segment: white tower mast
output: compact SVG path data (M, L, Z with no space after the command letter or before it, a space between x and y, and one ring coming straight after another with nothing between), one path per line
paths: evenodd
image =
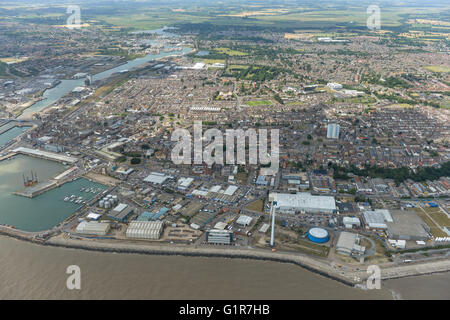
M271 233L270 246L273 247L274 247L274 240L275 222L275 214L276 210L275 205L276 207L277 203L275 200L276 198L274 194L269 196L269 200L271 203L271 208L270 212L272 217L272 222Z

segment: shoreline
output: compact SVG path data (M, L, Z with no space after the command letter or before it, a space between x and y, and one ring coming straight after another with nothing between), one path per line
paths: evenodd
M327 261L322 261L313 257L302 255L297 255L285 252L276 252L266 251L259 249L247 249L223 248L205 247L199 248L176 245L172 246L161 244L112 243L90 240L62 239L62 234L51 237L46 240L40 240L35 237L39 232L24 234L21 230L14 229L4 230L3 225L0 229L0 236L5 236L39 245L59 248L92 251L108 253L137 254L167 256L180 256L193 257L216 258L243 259L284 263L290 263L328 279L333 280L350 287L363 289L364 283L369 275L363 270L356 272L352 272L332 269ZM381 280L387 280L449 272L450 270L450 263L447 258L429 263L410 264L403 266L396 266L381 269ZM13 230L17 232L10 232Z

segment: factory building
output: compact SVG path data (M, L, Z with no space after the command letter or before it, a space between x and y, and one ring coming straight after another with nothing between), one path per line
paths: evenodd
M355 217L347 217L347 216L343 218L343 224L346 228L351 229L354 227L352 226L358 227L362 226L360 221L359 218Z
M359 245L360 241L360 237L359 235L355 233L345 232L341 232L338 239L336 246L336 251L341 254L351 256L360 256L364 254L365 252L365 247Z
M225 222L220 221L216 223L214 227L214 229L221 230L226 230L224 229L228 226L227 225Z
M94 221L83 221L77 226L76 231L77 233L87 235L93 235L102 236L106 235L109 231L110 229L110 225L109 223L105 223Z
M165 173L151 172L151 174L147 176L144 180L146 182L159 185L164 183L167 179L170 179L174 177L167 175L163 174Z
M269 196L270 199L271 197L277 201L276 207L277 211L284 213L289 213L293 214L299 211L303 211L313 213L322 213L331 214L336 213L336 205L335 200L333 196L316 196L309 193L286 194L280 193L271 193Z
M188 189L191 184L194 180L193 178L180 178L177 183L177 185L178 189L183 190L184 190Z
M207 243L212 244L224 244L228 245L232 244L233 240L233 232L228 230L219 230L211 229L206 232L206 239Z
M239 215L241 216L237 219L236 223L240 225L245 227L250 225L252 221L252 218L248 216L244 215Z
M126 238L146 239L157 240L160 238L163 231L163 227L164 225L162 221L131 221L126 231Z
M363 214L364 220L366 224L366 227L372 229L380 229L384 230L388 228L386 222L393 222L393 220L389 210L383 209L375 209L377 210L369 211L364 211Z
M108 217L118 221L123 222L134 212L134 208L131 207L126 204L120 203L113 209L109 212Z

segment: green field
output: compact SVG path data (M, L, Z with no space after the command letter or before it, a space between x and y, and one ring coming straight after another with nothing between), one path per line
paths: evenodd
M442 66L433 65L429 66L426 66L423 68L433 72L438 73L449 73L450 71L450 67L446 66Z
M245 56L249 54L247 53L235 50L232 50L228 48L216 48L215 51L225 54L229 56Z
M282 4L268 3L251 3L246 1L223 4L204 0L196 4L184 3L146 3L139 1L128 1L125 6L121 3L98 4L94 2L82 4L82 22L110 28L124 28L138 30L145 30L158 28L168 25L206 23L225 26L244 26L295 30L295 28L303 29L308 28L322 30L321 34L330 34L334 32L329 27L337 26L351 28L365 26L368 18L367 9L367 4L352 4L338 3L328 0L317 3L310 1L301 4L291 3ZM31 6L16 5L12 3L0 7L5 9L2 18L6 21L15 21L45 24L59 24L66 19L65 5ZM386 5L381 7L381 29L406 25L406 19L432 19L435 15L443 14L450 9L449 5L444 3L431 6L413 7L409 4L396 3L395 5ZM416 23L407 25L411 28L428 26ZM230 51L230 55L241 55L246 53ZM446 25L434 26L444 30ZM446 20L443 15L441 20Z
M270 100L252 100L245 103L249 106L264 106L271 105L274 103Z

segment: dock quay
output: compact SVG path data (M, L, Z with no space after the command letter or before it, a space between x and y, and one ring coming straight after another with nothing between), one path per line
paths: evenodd
M39 195L48 191L60 185L55 181L45 181L47 182L42 182L37 184L37 185L30 187L28 187L20 191L14 192L15 195L17 195L29 198L33 198L39 196Z
M76 158L51 152L44 151L36 149L32 149L24 147L20 147L13 150L12 151L19 154L22 154L35 157L64 163L74 164L79 160Z
M7 153L6 155L0 156L0 161L2 161L10 158L18 154L14 152L10 152L12 153Z

